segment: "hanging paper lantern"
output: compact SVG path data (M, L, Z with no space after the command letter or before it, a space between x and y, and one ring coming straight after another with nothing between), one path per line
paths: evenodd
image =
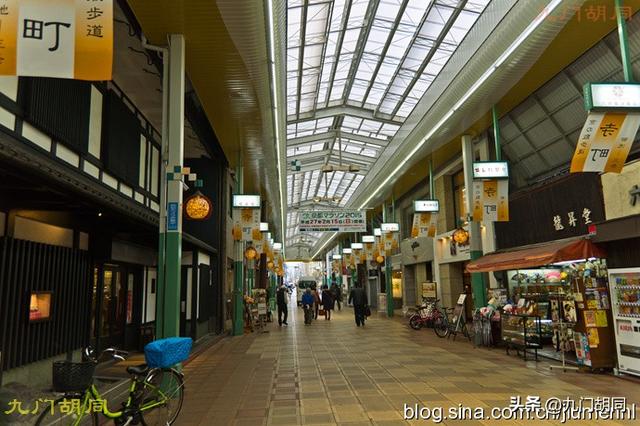
M376 257L376 262L380 264L383 264L384 262L384 257L380 255Z
M455 242L459 245L463 246L467 244L469 240L469 232L463 228L459 228L453 232L452 237Z
M199 191L188 198L184 203L185 217L192 220L206 220L211 216L212 212L212 203L209 198L205 196Z
M251 246L247 248L245 252L245 257L250 260L252 260L256 258L257 256L257 252L254 247Z

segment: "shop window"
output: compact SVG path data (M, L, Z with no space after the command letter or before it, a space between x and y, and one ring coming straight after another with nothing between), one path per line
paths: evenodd
M401 299L402 297L402 271L398 270L392 272L392 297L395 298Z
M52 292L32 292L30 298L29 317L29 321L31 322L48 321L51 317L51 304Z
M454 204L455 221L456 221L455 225L458 226L458 222L462 222L466 221L467 217L466 201L465 199L466 195L466 191L464 179L464 173L462 170L452 176L453 182Z

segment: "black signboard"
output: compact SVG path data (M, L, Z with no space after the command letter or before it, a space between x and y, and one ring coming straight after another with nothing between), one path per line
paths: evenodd
M598 173L580 173L571 175L521 194L512 195L510 201L510 222L496 222L495 227L497 248L501 249L521 246L589 234L589 226L605 219L604 205L600 177Z

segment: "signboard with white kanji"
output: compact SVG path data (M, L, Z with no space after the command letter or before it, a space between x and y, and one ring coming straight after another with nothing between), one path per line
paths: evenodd
M479 222L505 222L509 220L508 180L504 180L492 179L494 180L473 181L473 220Z
M366 232L366 212L355 210L314 210L312 211L301 211L299 215L300 219L299 228L301 232Z
M113 0L0 0L0 75L10 75L63 78L98 81L111 80L112 76L113 48Z
M581 132L571 164L570 173L586 172L607 172L620 173L624 165L640 125L640 113L630 113L590 112Z
M504 161L496 161L492 162L486 161L481 162L473 162L473 179L508 179L509 173L508 163Z

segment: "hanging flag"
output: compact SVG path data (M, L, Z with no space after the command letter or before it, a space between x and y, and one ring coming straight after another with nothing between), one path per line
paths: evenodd
M260 209L250 208L235 208L233 211L233 226L232 230L235 241L252 241L262 235L260 231L260 217L261 213Z
M590 112L580 136L571 164L570 173L583 172L607 172L620 173L625 163L636 134L640 125L640 113L626 113Z
M494 179L490 180L477 180L473 182L473 220L479 222L502 222L509 221L508 186L508 180L502 179Z
M431 213L416 213L414 214L412 230L411 235L412 238L423 237L435 237L436 233L437 217L438 213L433 212Z
M5 0L0 3L0 75L10 75L63 78L100 81L112 79L113 47L113 0L93 1L79 0Z

